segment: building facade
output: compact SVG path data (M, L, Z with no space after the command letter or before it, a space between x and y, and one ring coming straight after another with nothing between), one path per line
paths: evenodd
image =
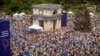
M61 18L62 6L58 4L36 4L38 5L33 5L33 14L32 18L33 20L33 24L37 24L42 27L43 27L43 28L45 31L50 30L60 29L61 27Z

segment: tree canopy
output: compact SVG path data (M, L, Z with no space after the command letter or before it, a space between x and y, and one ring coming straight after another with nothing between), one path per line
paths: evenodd
M70 7L67 7L71 4L75 5L84 4L86 2L92 4L99 4L100 2L100 0L0 0L0 8L1 12L2 10L6 12L16 12L27 11L31 11L32 9L32 5L35 4L48 3L53 3L62 4L64 9L68 9Z

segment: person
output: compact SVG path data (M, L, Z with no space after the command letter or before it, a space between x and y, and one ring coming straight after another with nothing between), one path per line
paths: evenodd
M66 27L61 27L63 28L53 31L48 31L50 32L44 31L46 32L37 33L34 37L34 33L31 33L31 35L28 31L27 33L27 29L30 25L29 21L30 23L30 20L31 22L30 17L29 17L23 16L25 17L21 17L19 20L15 20L13 23L13 19L9 18L11 19L9 19L11 23L11 40L10 38L11 42L10 40L11 46L11 50L12 56L19 56L17 55L24 56L39 56L37 55L44 56L76 56L74 55L78 56L99 55L100 53L100 42L99 44L100 40L100 36L99 34L100 30L96 29L99 28L95 26L93 30L91 32L85 33L87 32L82 32L76 31L72 28L74 28L74 24L73 21L69 20L71 21L68 21L68 23ZM95 19L91 19L94 21L95 21ZM92 22L92 23L96 24L93 22Z

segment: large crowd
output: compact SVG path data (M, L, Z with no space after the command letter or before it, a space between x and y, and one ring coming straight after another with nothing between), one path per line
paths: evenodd
M39 33L31 33L27 31L29 26L31 25L30 23L31 19L30 18L32 17L28 16L22 16L24 17L16 18L19 20L15 20L15 19L11 17L10 19L11 25L11 36L10 40L11 48L11 55L14 56L100 56L100 28L95 24L97 20L95 19L99 19L99 23L100 22L100 18L92 17L91 23L92 21L93 25L95 25L92 31L90 32L86 32L88 33L84 32L74 31L73 26L74 28L74 25L73 21L69 20L68 19L67 26L65 27L61 27L63 28L52 31L46 31Z

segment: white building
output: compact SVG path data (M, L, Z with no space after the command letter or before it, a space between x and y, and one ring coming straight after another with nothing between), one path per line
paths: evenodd
M42 26L45 31L50 30L60 29L61 27L61 16L62 12L61 14L62 10L62 6L58 4L36 4L38 5L33 5L33 15L32 20L33 18L33 24L37 24L41 26L41 28Z

